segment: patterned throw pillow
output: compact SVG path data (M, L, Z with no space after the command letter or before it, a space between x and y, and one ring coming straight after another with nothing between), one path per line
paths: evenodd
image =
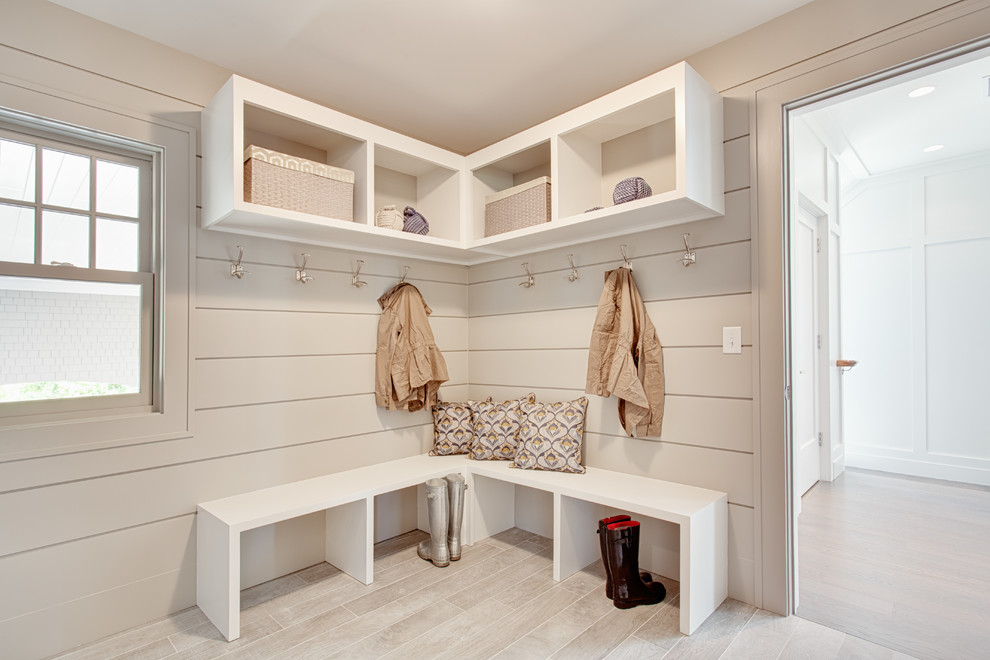
M582 464L582 446L588 398L582 397L574 401L555 403L524 403L520 405L521 424L519 434L519 442L513 465L518 468L576 473L585 473L585 468Z
M520 424L519 413L519 406L522 402L535 403L536 398L533 392L520 399L496 403L488 402L471 403L474 423L474 439L471 446L470 458L476 460L512 460L515 455Z
M469 453L474 436L471 406L477 402L471 401L459 403L439 401L433 408L434 426L434 447L429 451L429 455L434 456L465 454ZM488 396L487 402L493 400Z

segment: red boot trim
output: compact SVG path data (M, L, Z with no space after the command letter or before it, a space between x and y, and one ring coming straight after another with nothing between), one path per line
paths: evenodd
M614 530L633 527L639 527L640 523L637 521L622 521L624 522L619 522L608 524L607 527L608 530Z
M610 517L606 518L600 521L599 520L600 524L607 525L618 522L627 521L631 520L631 517L627 515L617 515Z

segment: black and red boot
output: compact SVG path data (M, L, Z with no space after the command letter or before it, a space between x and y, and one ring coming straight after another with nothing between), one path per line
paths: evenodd
M615 608L626 609L640 605L649 605L661 602L666 594L664 586L658 582L647 583L642 580L638 566L638 559L640 535L640 523L635 521L624 521L607 524L606 529L606 546L609 570L612 577L612 598Z
M606 543L606 527L610 524L620 522L630 521L631 517L623 514L609 517L598 521L598 528L597 532L599 536L602 559L606 574L605 591L607 597L611 599L613 594L612 577L607 558ZM653 576L647 571L640 571L640 576L645 583L649 583L653 581Z

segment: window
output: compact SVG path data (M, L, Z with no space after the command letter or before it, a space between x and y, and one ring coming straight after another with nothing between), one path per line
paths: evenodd
M0 124L0 379L0 419L23 421L34 415L89 415L98 410L152 411L155 405L156 279L160 255L155 254L156 219L154 209L155 156L153 150L122 140L102 141L90 135L36 131L24 126Z

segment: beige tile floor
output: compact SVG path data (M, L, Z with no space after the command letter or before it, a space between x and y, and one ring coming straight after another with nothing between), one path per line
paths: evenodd
M414 531L376 546L375 583L366 586L324 563L243 591L241 637L228 644L196 606L57 657L74 659L152 658L379 658L665 658L826 658L905 659L910 657L797 617L781 617L734 600L728 600L689 638L678 633L678 583L663 579L669 593L663 604L618 611L604 595L604 576L600 562L557 584L551 576L551 540L515 528L465 549L461 560L441 569L416 557L416 543L427 535Z

